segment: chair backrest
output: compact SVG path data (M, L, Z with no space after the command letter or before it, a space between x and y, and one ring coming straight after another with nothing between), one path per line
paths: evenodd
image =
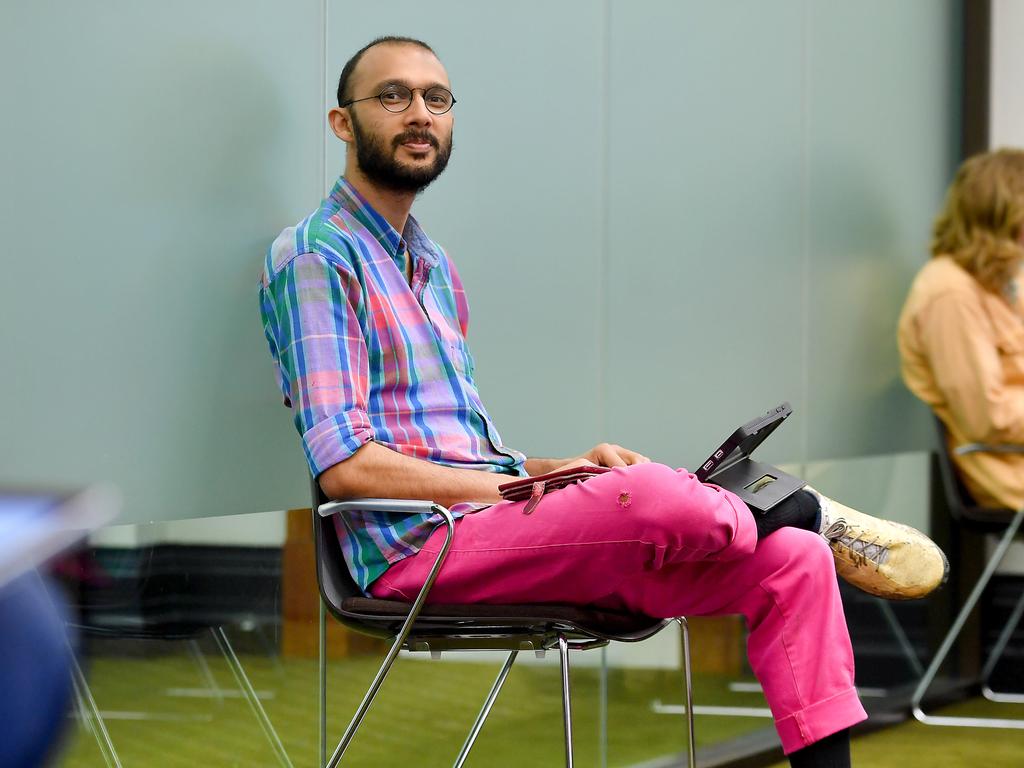
M995 528L1009 522L1013 515L1013 510L982 507L975 501L967 489L954 465L947 446L948 433L945 425L938 416L934 416L939 442L937 453L939 472L944 495L951 515L958 521Z
M328 609L339 622L359 632L379 637L389 637L393 634L379 625L363 621L353 616L344 609L344 601L348 598L365 596L363 592L353 578L344 559L336 534L333 517L321 517L317 512L318 507L328 501L315 478L311 480L312 513L315 547L317 577L320 593Z
M937 455L940 478L944 495L950 512L955 519L964 519L964 508L976 505L956 471L948 450L948 432L943 422L938 416L933 414L934 422L936 426L938 440Z

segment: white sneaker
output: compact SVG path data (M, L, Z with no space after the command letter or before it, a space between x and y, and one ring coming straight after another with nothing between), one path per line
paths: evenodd
M837 573L849 583L870 594L890 599L912 599L924 597L946 581L949 569L948 561L940 548L925 535L912 527L874 517L842 505L807 486L806 490L818 497L821 508L821 525L818 531L828 542L834 556Z

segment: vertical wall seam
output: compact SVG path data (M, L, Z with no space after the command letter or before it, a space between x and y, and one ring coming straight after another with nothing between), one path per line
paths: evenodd
M814 416L811 405L810 374L811 361L810 356L811 289L810 248L810 124L811 33L810 12L807 0L802 1L801 50L801 115L800 126L801 160L800 164L801 178L801 200L800 204L802 273L801 322L802 335L801 364L801 396L807 413L800 420L800 451L806 476L806 464L810 461L809 450L809 434L811 421Z
M319 156L321 184L321 188L318 192L318 196L325 196L330 188L330 181L327 176L326 159L327 154L328 128L324 114L325 101L327 92L328 20L328 0L321 0L320 16L321 24L321 38L320 43L321 61L320 92L318 98L318 111L322 134Z
M610 180L611 147L610 140L611 108L611 0L604 0L602 26L602 92L601 141L601 240L598 297L599 302L597 358L598 362L597 411L598 439L603 440L612 438L609 434L608 402L609 364L608 356L610 325L610 221L611 217Z

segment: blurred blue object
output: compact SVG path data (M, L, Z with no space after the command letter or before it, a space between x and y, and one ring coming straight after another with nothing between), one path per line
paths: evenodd
M45 764L54 751L67 720L71 691L70 659L71 647L65 636L66 612L65 604L57 589L36 573L25 573L0 588L0 765L4 768L34 768Z
M120 503L117 492L107 487L93 487L75 493L0 489L0 768L35 768L44 764L55 751L66 720L72 689L73 644L68 636L68 607L59 590L38 571L47 561L81 541L92 530L114 518Z

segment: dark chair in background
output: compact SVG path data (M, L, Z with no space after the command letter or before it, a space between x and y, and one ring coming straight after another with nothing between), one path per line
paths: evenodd
M184 642L186 651L195 663L204 688L179 690L185 695L213 699L221 705L226 698L239 697L246 700L281 768L292 768L292 763L260 699L261 694L255 689L222 625L192 618L182 606L183 595L172 590L165 592L166 584L151 584L153 551L150 547L136 568L143 574L138 582L125 589L95 577L71 580L65 577L65 589L74 593L77 601L72 607L75 618L68 622L68 628L82 640ZM70 654L75 713L87 730L94 736L105 765L109 768L121 768L122 762L106 724L107 718L127 716L131 719L162 719L158 712L109 713L100 709L74 651ZM208 632L226 663L237 685L237 690L220 688L207 663L199 642ZM147 605L147 597L152 598L155 608ZM175 690L168 690L166 695L175 695ZM131 551L129 560L137 554Z
M509 653L453 765L463 766L520 650L542 653L557 647L560 653L566 766L573 766L569 665L569 651L602 647L612 640L634 642L650 638L671 621L575 606L553 605L425 605L428 594L450 548L455 523L448 509L429 501L374 499L329 503L314 479L312 483L313 517L318 581L323 603L320 622L320 699L321 765L337 766L401 649L428 652L437 659L443 651L503 650ZM367 598L354 581L344 561L332 518L354 510L378 510L403 515L429 511L443 516L446 538L424 585L412 604ZM394 641L330 759L326 756L326 624L324 607L342 624L358 632ZM683 658L688 734L688 758L691 768L696 767L688 631L685 619L678 619L683 635Z
M938 466L944 497L955 523L959 528L983 533L1000 535L997 546L985 564L980 577L973 587L912 696L912 711L917 720L928 725L1024 729L1024 719L938 716L925 714L922 703L938 672L995 572L1003 560L1024 519L1024 510L996 509L979 506L970 496L958 475L946 447L947 432L942 422L936 417L939 441ZM1024 593L1022 593L1001 632L981 671L982 693L987 699L998 702L1024 703L1024 695L994 692L987 684L991 674L1024 613ZM1001 452L1024 453L1024 446L970 444L954 448L958 456L976 452Z

